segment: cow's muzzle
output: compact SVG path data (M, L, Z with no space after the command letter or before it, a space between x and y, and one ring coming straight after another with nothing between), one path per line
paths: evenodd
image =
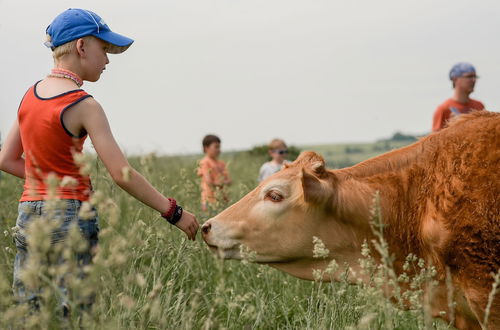
M215 254L224 259L239 258L239 246L241 244L237 241L228 237L226 231L217 223L211 223L215 220L211 219L206 222L202 225L201 230L202 237L207 245L210 251Z

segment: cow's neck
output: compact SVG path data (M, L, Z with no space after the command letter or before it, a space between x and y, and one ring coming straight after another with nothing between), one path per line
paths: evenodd
M418 237L421 219L425 206L424 196L420 194L425 190L422 186L425 179L424 163L429 154L429 148L425 148L422 141L412 145L377 157L361 163L350 168L334 171L339 179L339 205L345 206L341 209L342 215L369 224L373 219L371 212L374 206L374 194L378 191L380 195L380 207L382 215L382 221L385 225L384 235L389 244L391 251L396 257L396 268L404 262L404 258L410 253L421 255L422 246Z
M425 163L429 156L436 152L435 143L436 137L430 136L423 139L411 145L395 150L386 153L362 162L354 166L335 171L345 177L363 178L386 173L393 173L409 167L419 163Z

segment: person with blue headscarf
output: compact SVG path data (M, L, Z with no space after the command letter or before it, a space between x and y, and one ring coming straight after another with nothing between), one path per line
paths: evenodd
M454 92L453 96L438 106L434 113L433 120L432 131L438 131L447 126L447 123L452 117L467 113L476 110L483 110L485 109L484 105L480 101L472 99L468 96L474 91L475 84L478 77L476 74L476 70L472 64L465 62L460 62L453 66L449 73L449 78L452 82Z

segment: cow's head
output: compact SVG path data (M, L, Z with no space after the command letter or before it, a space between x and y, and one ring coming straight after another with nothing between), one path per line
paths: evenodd
M255 189L233 205L208 221L202 227L202 235L211 251L226 259L242 259L242 247L256 253L255 262L268 264L300 278L312 279L312 269L323 269L333 257L340 264L347 262L357 262L363 239L369 231L368 223L361 221L366 212L360 205L360 210L355 210L357 203L348 202L353 210L346 209L346 202L341 191L342 187L339 177L325 168L325 160L314 152L303 152L297 160L264 181ZM313 258L313 236L319 237L330 251L329 258ZM361 205L366 201L359 201Z

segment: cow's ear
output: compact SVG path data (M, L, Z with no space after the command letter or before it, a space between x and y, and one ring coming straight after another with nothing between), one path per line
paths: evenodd
M328 180L322 180L321 178L327 175L324 165L316 168L313 165L311 172L303 168L302 171L302 185L305 203L315 204L318 205L328 203L331 199L333 194L333 190L330 186Z
M317 161L312 163L311 165L311 169L313 173L319 177L321 177L325 175L326 173L325 164L323 160L319 161Z

